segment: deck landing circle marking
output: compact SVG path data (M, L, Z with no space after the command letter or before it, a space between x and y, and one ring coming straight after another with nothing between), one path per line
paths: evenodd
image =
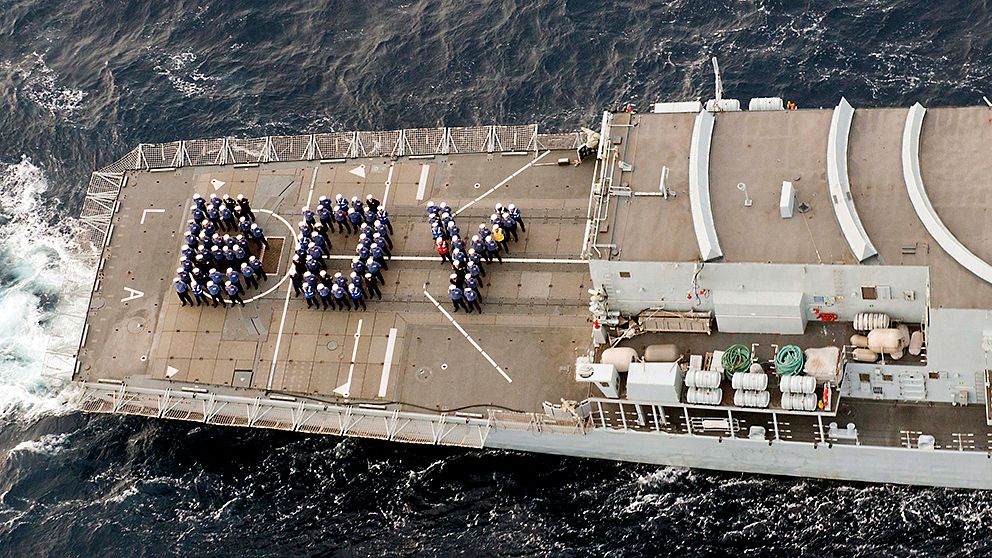
M245 303L251 302L262 298L278 289L288 278L291 270L287 269L286 274L272 287L250 298L243 299ZM295 239L295 232L291 224L284 218L278 214L270 210L264 209L254 209L254 211L268 214L275 218L284 224L289 232L288 242L290 238ZM225 299L227 303L231 303L230 299Z
M331 341L326 344L328 350L333 351L337 349L339 344L335 341Z

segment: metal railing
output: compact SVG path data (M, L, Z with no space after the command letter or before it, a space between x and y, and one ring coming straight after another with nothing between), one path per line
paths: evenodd
M306 400L287 400L212 393L204 389L190 388L180 390L136 387L114 382L80 383L76 401L84 412L110 413L199 422L215 425L278 429L305 433L361 437L403 442L483 448L491 430L531 431L550 434L584 434L590 426L589 419L553 419L542 414L490 411L488 417L445 413L433 414L402 411L377 405L351 404L328 404Z

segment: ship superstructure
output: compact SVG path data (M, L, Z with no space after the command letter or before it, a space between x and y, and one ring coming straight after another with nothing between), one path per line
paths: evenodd
M83 410L432 444L501 448L756 473L975 488L992 488L988 358L992 345L992 251L985 217L992 173L992 108L857 109L842 98L834 108L794 110L778 98L753 99L746 110L720 94L710 103L657 103L649 112L607 111L596 129L572 134L539 134L535 125L446 128L144 144L93 176L82 216L99 262L74 374ZM394 245L381 301L369 301L368 311L311 310L295 293L288 275L302 209L334 195L363 198L370 193L390 210ZM270 277L238 307L182 307L170 284L193 194L247 195L271 243L261 259ZM482 314L454 312L446 295L451 267L436 254L424 210L428 202L446 202L462 229L487 223L495 203L515 203L528 224L501 263L486 264ZM348 270L354 239L334 231L327 270Z

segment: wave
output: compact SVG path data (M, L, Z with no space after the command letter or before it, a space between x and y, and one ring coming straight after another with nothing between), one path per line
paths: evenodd
M66 388L70 383L75 354L88 302L87 294L92 276L91 263L74 249L70 236L79 223L57 213L58 200L45 197L49 184L45 172L26 157L14 164L0 163L0 416L16 413L22 416L31 416L39 412L54 412L63 406Z

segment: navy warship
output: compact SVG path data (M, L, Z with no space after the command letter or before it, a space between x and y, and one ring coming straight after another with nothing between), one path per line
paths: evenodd
M933 108L856 108L841 96L834 108L800 108L781 98L725 99L717 70L715 98L606 110L596 126L571 133L541 133L536 125L452 127L242 138L229 137L141 145L92 175L80 217L79 245L93 258L90 300L74 360L77 403L83 411L424 444L506 449L747 473L981 489L992 488L992 417L989 356L992 349L992 244L987 215L992 189L992 106Z

